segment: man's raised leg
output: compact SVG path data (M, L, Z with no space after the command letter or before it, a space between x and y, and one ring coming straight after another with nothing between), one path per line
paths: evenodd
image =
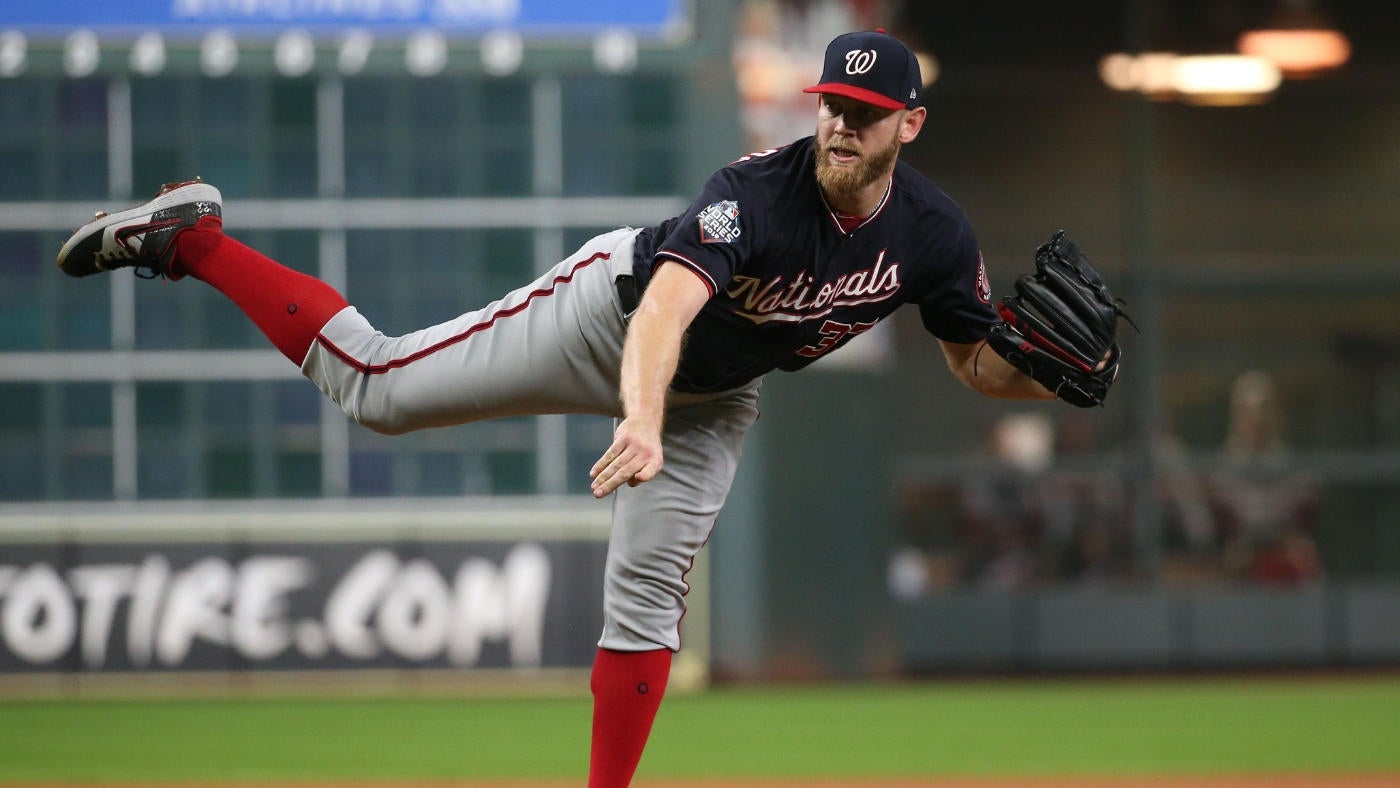
M536 280L483 307L439 324L400 336L385 336L326 283L282 265L222 233L222 198L212 185L196 181L165 186L151 202L112 214L101 214L74 233L58 253L58 266L75 278L131 266L140 275L176 280L189 276L213 285L239 306L285 356L300 366L302 373L360 424L378 432L391 434L493 418L551 413L617 414L617 378L626 323L615 278L631 273L633 230L625 229L597 236ZM400 264L405 276L413 267Z
M349 305L344 298L326 283L286 267L222 234L222 197L216 188L199 180L165 185L150 202L114 214L100 213L72 235L59 251L57 264L69 276L81 277L125 267L135 268L138 275L176 280L189 275L215 286L247 314L281 352L300 367L320 328L335 314Z
M176 277L188 275L205 282L219 290L244 312L285 356L300 367L321 328L337 313L349 305L343 296L325 282L282 265L222 233L220 218L204 217L176 239L176 253L169 268Z

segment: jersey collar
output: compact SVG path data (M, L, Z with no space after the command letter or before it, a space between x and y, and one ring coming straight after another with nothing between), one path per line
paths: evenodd
M843 229L839 218L834 210L827 200L819 184L817 190L829 218L838 231L844 235L849 235L873 221L881 212L889 200L892 189L892 175L887 182L885 191L880 201L872 213L848 232Z

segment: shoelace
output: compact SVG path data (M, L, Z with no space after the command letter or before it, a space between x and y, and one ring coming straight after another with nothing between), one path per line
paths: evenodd
M110 250L103 250L94 254L103 269L111 270L111 267L104 264L119 260L127 260L138 259L133 265L133 272L138 278L147 279L153 279L162 275L156 264L139 262L138 256L124 247L120 247Z

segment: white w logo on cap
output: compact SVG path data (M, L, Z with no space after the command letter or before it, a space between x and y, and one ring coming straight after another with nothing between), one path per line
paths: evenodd
M846 53L846 73L852 75L865 74L874 66L878 54L873 50L851 50Z

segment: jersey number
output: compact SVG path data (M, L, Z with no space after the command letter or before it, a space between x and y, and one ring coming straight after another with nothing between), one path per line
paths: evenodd
M849 324L828 320L823 323L820 329L822 338L818 343L806 346L796 351L798 355L810 358L816 358L826 353L839 343L848 337L853 337L874 328L877 322Z
M777 153L783 148L772 148L766 150L754 152L745 155L731 163L731 165L738 164L769 156Z

